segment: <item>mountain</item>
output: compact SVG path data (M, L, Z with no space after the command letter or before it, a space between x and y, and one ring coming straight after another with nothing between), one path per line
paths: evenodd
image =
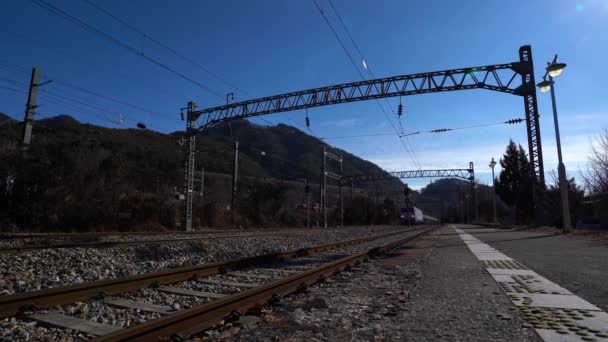
M80 122L72 117L64 114L65 115L59 115L52 117L39 120L37 121L41 124L49 126L56 126L54 127L61 126L76 125L80 124Z
M182 191L185 144L180 144L184 132L165 134L149 130L110 128L81 123L66 114L38 121L34 125L32 142L23 164L17 137L21 131L22 124L0 126L0 189L8 186L1 181L17 176L12 192L0 199L0 208L13 205L11 217L21 226L29 226L73 228L140 224L144 222L156 222L166 227L175 227L182 205L174 200L176 191ZM323 146L332 153L343 155L344 175L383 172L380 167L345 151L333 148L324 142L288 125L262 126L246 121L231 122L231 137L227 125L218 125L196 136L197 154L195 170L205 169L205 202L196 204L224 208L230 203L230 178L215 176L211 174L231 174L234 139L239 141L239 197L243 197L242 203L249 203L254 196L284 198L284 211L293 208L294 196L287 193L287 188L301 185L305 177L312 183L319 183ZM402 189L403 185L397 178L375 184L383 191ZM339 163L328 160L328 171L339 175ZM337 181L328 179L328 185L334 186L329 201L334 204ZM274 179L272 185L255 184L266 179ZM201 209L201 215L208 215L219 210ZM215 222L213 218L200 216L200 222ZM284 214L273 222L288 223ZM318 195L313 195L312 201L317 203ZM296 193L299 201L303 190ZM267 210L279 214L280 210Z
M12 122L14 121L11 117L6 114L2 112L0 112L0 124L7 122Z

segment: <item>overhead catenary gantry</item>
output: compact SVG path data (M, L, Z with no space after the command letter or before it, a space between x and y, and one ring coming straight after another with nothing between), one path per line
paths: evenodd
M478 215L477 206L477 198L475 188L475 181L474 162L469 162L469 169L444 169L422 170L397 171L389 172L381 172L365 174L351 175L346 175L342 177L340 186L351 184L351 199L353 192L353 183L358 182L384 180L415 178L456 178L465 180L470 182L471 188L471 201L475 201L472 204L475 209L475 218L477 219ZM405 185L406 191L407 191L407 185ZM376 203L377 201L377 192L376 194Z
M471 168L467 169L446 169L424 170L399 171L389 172L384 172L356 175L347 175L342 177L342 184L344 185L364 181L386 180L398 178L400 179L411 178L458 178L471 181L474 181L474 170L471 162Z
M523 97L527 127L528 143L531 165L530 173L534 181L534 196L539 198L544 187L544 172L538 109L531 47L527 45L519 48L519 61L508 63L446 70L389 77L317 88L248 100L200 110L187 106L187 130L189 134L195 134L205 129L221 123L270 114L314 107L391 97L474 89L485 89ZM192 190L186 186L185 192ZM185 205L191 207L191 202Z

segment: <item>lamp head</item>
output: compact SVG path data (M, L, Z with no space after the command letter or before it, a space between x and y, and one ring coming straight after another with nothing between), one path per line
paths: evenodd
M566 64L564 63L551 63L546 69L548 73L551 77L556 77L560 76L563 72L566 66Z
M547 80L543 80L543 81L537 84L541 92L548 92L551 88L551 82Z

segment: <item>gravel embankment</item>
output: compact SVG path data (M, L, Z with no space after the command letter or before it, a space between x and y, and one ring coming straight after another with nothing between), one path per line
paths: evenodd
M38 311L40 313L51 311L108 325L123 327L139 324L161 316L159 314L143 312L138 310L116 308L106 304L101 297L86 301ZM17 339L82 341L92 338L91 336L67 329L56 329L47 327L27 318L28 312L24 312L25 319L8 318L0 321L0 341ZM210 299L164 293L152 287L150 287L122 294L117 296L124 298L152 304L168 306L172 311L178 311L208 302ZM404 236L401 235L387 238L375 240L358 245L345 247L302 258L287 260L277 264L262 265L263 268L267 267L280 269L287 268L295 268L299 265L311 266L335 260L350 254L354 253L393 241ZM233 286L209 284L192 279L172 285L176 287L209 292L227 294L236 293L245 289ZM260 284L272 280L266 279L247 278L240 276L218 274L210 277L216 280L221 279L235 282L256 283ZM308 237L306 244L318 244L320 239L330 239L329 235L321 237ZM262 274L269 275L268 271L260 271L255 268L240 270L251 274ZM348 233L347 237L339 236L341 240L353 238L352 233ZM285 245L285 241L273 241L267 243ZM366 235L372 231L362 230L356 234ZM377 228L373 233L378 234ZM339 235L344 233L335 232ZM282 276L277 274L277 278Z
M394 228L380 229L358 228L356 229L337 229L325 231L311 231L309 235L299 234L289 236L258 238L244 238L171 243L164 245L143 245L106 248L88 248L46 249L16 254L8 254L0 255L0 295L4 295L21 292L75 284L103 279L127 276L166 269L228 260L236 258L283 251L387 232Z
M258 230L227 231L223 232L219 231L213 232L187 233L173 232L175 233L149 234L114 234L110 233L106 235L90 235L52 236L41 235L29 237L26 235L23 237L8 238L0 235L0 248L18 248L44 246L70 245L81 244L97 244L121 242L132 242L149 241L190 239L214 237L219 237L244 235L256 235L293 233L320 232L319 229L294 229L270 229L266 231Z

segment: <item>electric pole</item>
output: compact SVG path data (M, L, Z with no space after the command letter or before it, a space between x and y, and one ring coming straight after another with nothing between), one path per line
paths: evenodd
M184 219L186 231L192 231L192 214L194 178L196 145L196 139L193 126L195 121L194 119L193 112L197 110L197 105L194 101L190 101L185 109L187 110L186 121L187 148L185 152L185 172L184 179L185 201Z
M201 169L201 178L200 182L201 182L200 190L200 194L201 204L204 198L204 192L205 174L205 170L203 166Z
M24 121L23 136L22 145L22 149L24 153L29 150L29 146L31 141L32 131L32 121L34 120L35 110L37 107L36 103L37 97L37 88L39 85L38 83L40 75L40 70L38 67L34 67L32 71L31 78L25 112Z
M310 187L308 183L308 179L306 177L305 179L305 184L306 204L306 216L307 214L306 227L309 228L310 228Z
M340 226L343 227L344 225L344 215L343 196L343 189L342 185L343 173L343 161L342 154L340 154L340 174L339 187L340 207Z
M236 199L237 193L238 171L238 155L239 147L238 140L234 140L234 153L233 166L232 185L231 208L231 219L233 226L235 223L235 219Z
M326 209L327 195L327 191L326 186L327 188L326 175L327 170L326 165L326 149L324 145L323 147L323 192L322 196L323 200L323 216L324 228L327 228L327 214Z

